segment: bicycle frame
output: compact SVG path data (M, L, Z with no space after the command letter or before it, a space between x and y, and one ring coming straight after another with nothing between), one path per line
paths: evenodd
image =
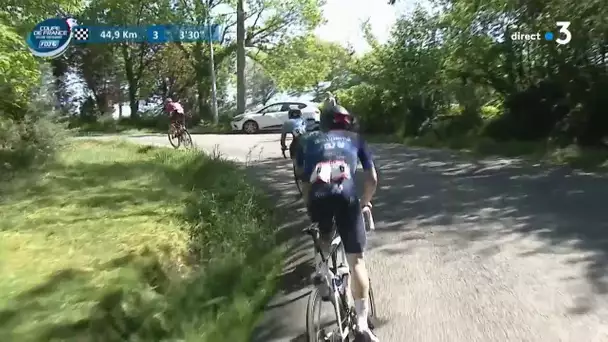
M315 250L321 257L321 269L325 278L331 280L331 290L333 298L334 308L341 340L344 341L350 333L352 328L353 318L342 317L339 304L341 304L346 310L345 314L352 316L352 312L345 297L342 298L334 277L329 272L329 258L333 257L334 266L337 270L338 266L336 261L337 251L342 245L342 241L337 232L334 221L334 236L330 244L329 252L326 256L321 248L320 237L320 232L317 224L312 224L303 231L312 237ZM366 207L362 211L364 222L369 230L375 230L375 225L370 207ZM342 323L345 318L349 320L344 328ZM341 278L342 282L344 282L344 278Z

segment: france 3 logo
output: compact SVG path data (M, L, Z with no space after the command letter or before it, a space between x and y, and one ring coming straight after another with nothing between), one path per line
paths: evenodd
M543 39L547 41L554 41L560 45L565 45L569 43L572 38L572 34L569 29L571 22L567 21L557 21L556 25L558 29L557 33L551 32L553 31L548 31L543 34L539 32L513 32L510 36L511 40L516 41L539 41Z
M33 55L39 57L56 58L62 55L66 51L70 44L72 37L73 30L78 24L74 18L50 18L38 23L29 34L26 40L29 49Z

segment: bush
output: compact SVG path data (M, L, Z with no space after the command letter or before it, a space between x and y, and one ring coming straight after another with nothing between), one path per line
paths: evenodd
M34 112L30 112L25 114L21 120L17 120L4 116L0 116L0 170L7 172L40 165L49 159L53 154L63 139L65 129L52 121L50 117L44 114Z

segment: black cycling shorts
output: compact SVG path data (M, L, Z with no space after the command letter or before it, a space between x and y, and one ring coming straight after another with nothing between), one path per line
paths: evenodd
M298 142L298 138L294 138L291 143L290 142L289 149L290 159L294 159L296 154L296 150Z
M308 210L312 222L317 223L319 227L320 232L325 240L330 239L333 233L333 223L335 219L337 231L343 242L345 252L351 254L358 254L364 251L366 244L366 232L359 201L357 197L349 196L344 193L333 193L327 194L321 197L315 196L315 187L320 187L329 186L326 184L312 184L309 197Z

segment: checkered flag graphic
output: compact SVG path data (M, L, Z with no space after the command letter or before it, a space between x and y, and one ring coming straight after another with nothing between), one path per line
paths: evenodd
M80 28L78 27L73 29L73 36L75 40L80 41L84 41L88 40L89 35L89 31L88 28Z

